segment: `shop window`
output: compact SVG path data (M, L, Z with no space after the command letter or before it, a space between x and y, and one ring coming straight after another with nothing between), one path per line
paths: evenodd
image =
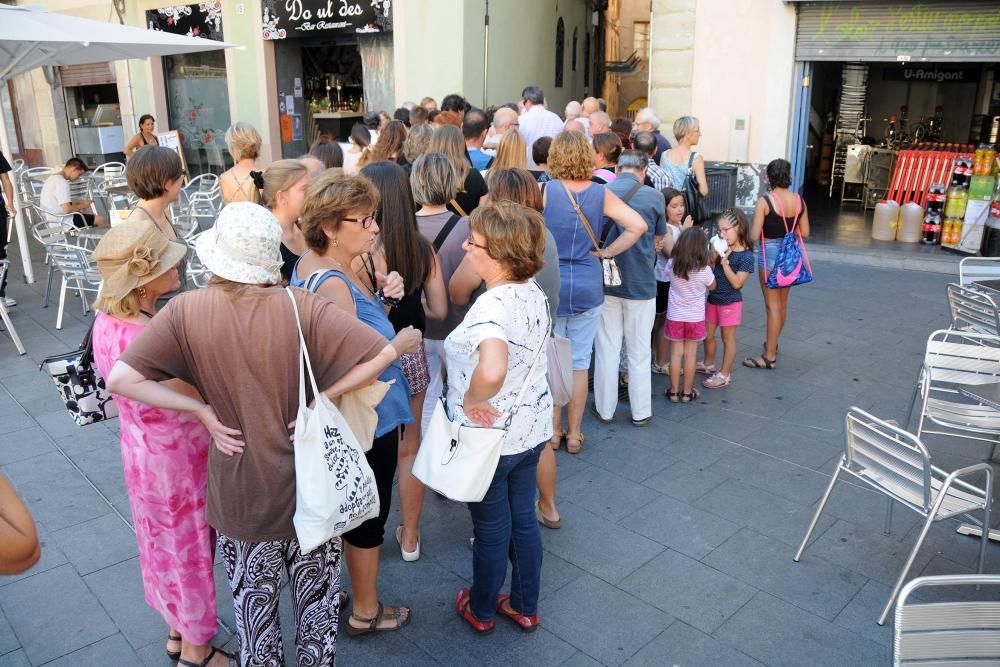
M231 122L224 51L219 50L206 52L163 57L165 84L170 128L179 131L188 171L193 176L205 173L220 173L234 164L225 144L224 135Z
M557 22L556 35L555 72L555 87L559 88L563 87L564 71L565 31L563 19L560 17Z
M650 37L650 24L648 21L642 22L637 21L633 23L633 51L637 53L639 58L646 59L649 57Z
M572 39L572 48L571 55L572 71L577 71L577 58L578 36L578 28L574 27Z

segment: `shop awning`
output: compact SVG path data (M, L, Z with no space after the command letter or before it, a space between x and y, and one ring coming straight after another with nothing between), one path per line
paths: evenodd
M208 51L233 47L237 45L218 41L156 31L138 27L108 23L49 12L38 6L14 6L0 5L0 82L42 66L72 65ZM26 280L30 283L34 281L22 215L17 215L15 220ZM0 146L5 154L11 156L3 115L0 113Z

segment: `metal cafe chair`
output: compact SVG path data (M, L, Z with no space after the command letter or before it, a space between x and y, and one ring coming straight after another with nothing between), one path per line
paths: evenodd
M996 667L1000 664L1000 603L997 596L1000 585L1000 575L945 575L915 578L902 589L896 608L893 638L893 667L943 666ZM979 591L983 585L991 588L989 596L982 599L958 599L954 594L941 601L923 602L911 598L914 594L945 586L955 591L961 590L967 593L972 586Z
M1000 441L1000 413L992 407L971 402L959 393L956 384L977 385L1000 382L1000 336L964 331L938 330L929 335L922 365L919 373L915 399L911 404L907 420L908 425L915 405L919 399L920 412L916 435L921 438L927 434L964 438L991 443L990 459Z
M985 257L966 257L961 260L959 266L959 284L965 286L977 281L1000 279L1000 257L989 258Z
M794 557L795 563L799 561L841 474L846 473L863 483L869 488L887 497L886 532L888 532L894 501L925 517L924 524L915 544L904 564L894 588L877 622L883 625L901 588L932 523L961 515L976 523L968 514L975 511L983 511L982 526L989 526L992 498L993 470L987 462L974 464L949 473L932 465L929 452L919 438L856 407L851 407L846 414L845 451L800 545ZM981 536L978 572L982 574L989 531L985 529L986 537ZM987 475L985 487L975 486L961 478L980 473Z
M26 351L11 319L5 303L4 299L0 299L0 316L15 346L18 351L19 355L25 355ZM9 260L0 260L0 283L1 285L8 271L10 263Z
M952 323L950 328L954 330L965 331L994 335L1000 335L1000 311L995 300L985 292L956 284L951 282L946 289Z
M61 329L65 305L67 289L74 289L79 293L83 307L84 315L90 311L85 295L86 291L96 295L99 291L102 280L99 272L91 258L91 251L85 248L68 244L51 244L48 248L49 257L54 271L58 271L61 275L62 279L56 329Z
M187 259L185 266L185 279L188 284L189 288L200 288L205 287L212 275L201 261L195 249L195 245L200 233L194 235L187 239L188 246Z

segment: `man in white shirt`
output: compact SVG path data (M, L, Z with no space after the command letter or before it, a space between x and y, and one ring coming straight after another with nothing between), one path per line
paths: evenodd
M61 171L48 177L43 185L40 195L40 207L47 215L48 221L60 223L65 227L103 226L107 224L105 219L91 212L83 213L93 206L93 201L88 199L73 201L70 183L79 180L87 168L84 162L75 157L68 160Z
M536 167L530 152L530 148L538 138L543 136L554 137L563 130L563 122L558 115L546 109L544 105L544 91L538 86L527 86L522 92L522 103L525 111L520 118L520 131L528 147L527 159L530 170Z

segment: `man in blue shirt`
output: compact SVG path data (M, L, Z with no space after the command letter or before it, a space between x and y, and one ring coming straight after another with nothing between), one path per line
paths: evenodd
M463 132L468 152L473 168L479 171L486 169L492 161L494 157L481 150L489 127L487 116L482 110L474 108L466 112L463 121Z
M622 153L617 164L617 180L604 187L618 196L642 217L648 229L632 247L616 257L623 284L617 287L605 287L605 299L595 341L594 402L592 411L599 420L607 422L613 418L618 402L618 375L622 344L624 337L628 364L628 393L633 426L646 426L651 420L651 350L649 342L655 316L656 279L654 273L655 243L667 233L664 198L660 192L644 184L649 158L643 151L627 150ZM604 245L610 244L622 232L622 228L609 219L605 219L601 235Z

